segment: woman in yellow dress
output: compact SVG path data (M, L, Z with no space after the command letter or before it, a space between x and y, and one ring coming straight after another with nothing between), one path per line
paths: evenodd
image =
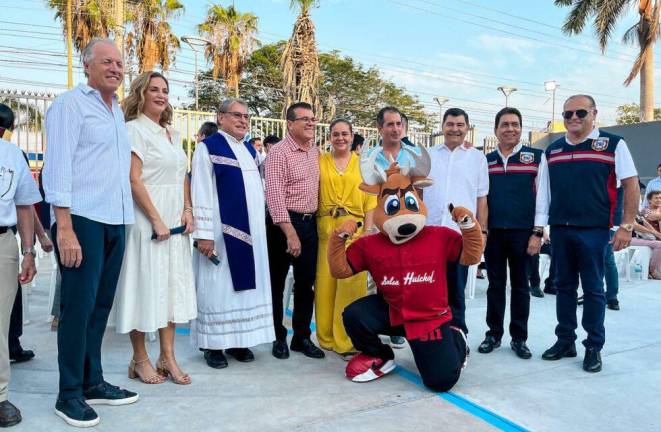
M331 277L327 256L328 241L333 229L347 219L363 221L363 228L359 229L357 235L363 234L363 230L368 233L372 230L372 211L376 204L376 198L361 191L358 187L362 181L359 166L359 156L350 150L354 136L351 123L339 118L330 124L331 151L320 156L320 182L317 227L319 240L315 289L315 310L317 339L322 348L335 351L347 360L355 351L343 325L342 316L344 308L357 299L366 295L367 283L367 273L363 272L348 279L338 280Z

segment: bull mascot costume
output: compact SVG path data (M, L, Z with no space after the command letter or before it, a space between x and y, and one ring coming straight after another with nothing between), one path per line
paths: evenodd
M360 237L347 248L344 243L356 233L358 224L350 219L339 226L329 240L328 255L332 276L339 279L347 278L363 271L369 271L377 286L377 294L367 296L355 301L344 310L343 319L346 330L359 354L353 357L346 367L346 377L355 382L366 382L382 377L396 368L392 347L381 342L379 335L404 336L408 341L423 382L430 389L441 392L450 390L458 380L469 353L465 334L452 321L452 311L449 305L446 272L447 264L458 260L465 265L479 264L482 252L481 228L470 211L466 208L449 206L453 219L460 226L461 234L447 227L425 226L427 210L420 193L421 189L433 183L428 177L431 166L429 154L423 147L416 147L420 153L408 146L403 146L404 150L410 153L415 164L400 167L394 162L386 171L375 162L380 148L361 156L362 191L378 196L378 204L374 211L374 222L380 233Z

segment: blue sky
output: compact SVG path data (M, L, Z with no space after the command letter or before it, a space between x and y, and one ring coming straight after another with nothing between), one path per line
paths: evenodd
M543 87L544 81L554 79L559 85L556 101L556 119L561 111L562 100L570 94L579 92L593 94L597 100L601 121L608 124L614 122L616 106L638 100L638 80L628 88L622 86L635 55L635 49L621 44L621 34L637 20L633 10L614 33L616 37L606 54L602 56L590 28L582 36L569 38L562 35L560 28L568 11L554 6L551 0L321 0L321 6L311 14L316 25L318 48L324 51L336 49L355 58L366 67L376 65L383 75L417 95L431 113L438 112L433 96L447 96L451 101L444 107L457 106L466 108L482 134L490 133L494 113L504 105L504 96L495 89L502 84L519 88L510 98L510 106L521 107L526 127L542 129L551 116L551 102ZM57 22L43 0L0 0L3 15L0 19L0 88L48 88L62 91L54 86L66 84L64 45ZM263 44L289 38L296 13L289 9L289 0L235 0L235 6L241 11L251 11L259 17L259 38ZM194 63L192 50L184 46L170 75L173 80L173 103L188 102L186 86L192 86ZM177 35L196 35L195 26L202 21L210 2L199 0L183 0L186 10L184 15L171 23ZM74 81L81 82L83 74L77 71ZM220 1L225 6L232 2Z

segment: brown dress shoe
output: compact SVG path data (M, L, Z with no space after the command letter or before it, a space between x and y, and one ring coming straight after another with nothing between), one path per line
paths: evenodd
M22 418L20 412L13 404L8 401L0 402L0 427L8 427L13 426L21 422Z

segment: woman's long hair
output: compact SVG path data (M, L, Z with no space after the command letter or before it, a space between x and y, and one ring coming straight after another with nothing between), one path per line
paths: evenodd
M169 92L169 82L161 73L153 71L147 71L139 75L131 84L129 94L122 102L122 106L126 122L136 119L140 113L142 113L145 101L145 95L149 87L150 82L152 78L160 78L164 80ZM163 127L170 125L173 117L173 110L169 102L167 108L162 112L158 123Z

